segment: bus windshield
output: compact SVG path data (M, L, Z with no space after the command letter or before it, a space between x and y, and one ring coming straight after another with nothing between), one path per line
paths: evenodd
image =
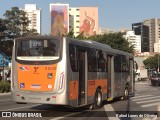
M16 43L17 47L16 45L16 55L18 60L25 60L34 61L40 61L55 60L59 59L60 55L60 40L56 39L25 39L21 40L17 40Z

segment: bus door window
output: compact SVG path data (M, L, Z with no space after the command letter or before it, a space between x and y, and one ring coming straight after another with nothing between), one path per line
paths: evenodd
M69 52L70 62L71 68L73 72L77 72L78 71L77 58L77 50L75 45L71 44L69 44Z
M101 72L105 72L105 66L106 62L105 61L104 56L101 50L99 50L98 54L99 52L98 59L98 71Z
M86 74L86 68L85 70L86 67L85 66L87 65L85 60L86 56L86 52L85 48L83 49L84 48L79 48L78 51L78 56L79 60L78 58L79 62L78 64L79 68L79 87L78 102L79 105L85 104L85 95L86 89L85 91L86 82L85 78Z
M88 55L87 53L88 59L88 72L97 72L98 67L97 66L97 62L96 51L95 53L96 49L91 48L89 49L88 50Z

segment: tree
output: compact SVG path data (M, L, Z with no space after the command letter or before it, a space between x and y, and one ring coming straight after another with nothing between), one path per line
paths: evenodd
M72 38L75 38L74 34L73 29L65 36Z
M123 37L122 33L109 33L111 34L97 35L91 36L88 38L87 39L95 40L96 41L101 43L106 44L110 46L115 49L121 50L126 52L133 53L134 51L133 46L129 44L129 42Z
M21 36L32 35L38 35L38 33L34 30L30 30L27 28L30 22L26 16L26 12L22 10L18 10L20 9L17 7L12 7L11 10L6 10L5 14L4 15L6 19L7 23L6 25L7 29L7 33L8 39L13 40L13 39Z
M152 68L150 69L155 68L157 71L158 67L158 61L159 57L158 59L159 55L157 53L155 56L149 57L143 61L144 65L148 68Z
M11 56L12 52L13 40L18 37L23 36L28 36L39 35L36 30L33 29L31 30L28 29L29 22L30 22L26 16L26 12L22 11L24 10L19 10L19 8L17 7L12 7L11 10L6 10L5 14L4 12L5 19L0 19L0 45L1 43L0 51L5 53L6 55Z
M6 25L7 21L2 19L0 19L0 41L4 40L6 36L6 32L7 28Z

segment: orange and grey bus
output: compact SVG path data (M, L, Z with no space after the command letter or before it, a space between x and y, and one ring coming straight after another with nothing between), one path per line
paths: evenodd
M102 105L102 100L111 100L117 97L122 97L126 99L130 94L134 94L134 66L133 55L119 50L114 49L107 45L103 44L90 40L77 40L70 38L64 37L60 37L39 36L35 37L23 37L15 39L13 48L12 61L12 71L11 92L12 98L15 102L20 103L40 103L44 104L67 105L77 107L85 105L91 104L98 108Z

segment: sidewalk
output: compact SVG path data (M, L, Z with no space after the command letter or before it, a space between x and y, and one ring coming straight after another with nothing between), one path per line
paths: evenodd
M7 95L11 95L11 92L6 92L8 93L0 93L0 96Z

